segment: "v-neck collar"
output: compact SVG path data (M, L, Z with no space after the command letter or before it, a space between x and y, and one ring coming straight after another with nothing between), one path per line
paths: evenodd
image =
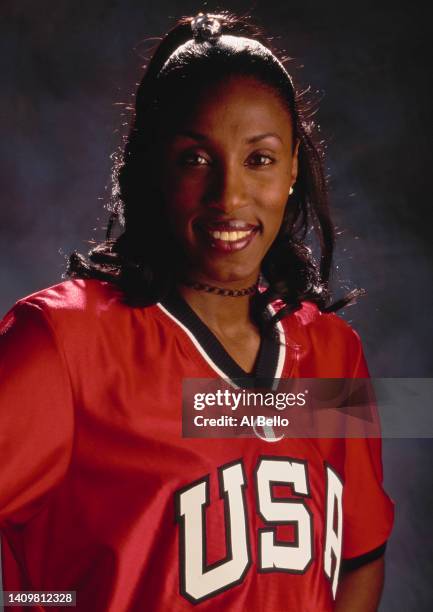
M252 372L248 373L231 357L219 340L182 297L176 292L167 297L159 305L182 328L186 331L198 349L217 373L232 380L240 379L246 382L268 382L281 375L281 364L284 357L281 353L283 347L282 343L268 334L262 336L256 363Z

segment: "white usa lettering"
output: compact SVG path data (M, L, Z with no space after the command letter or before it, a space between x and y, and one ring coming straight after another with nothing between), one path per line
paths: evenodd
M248 510L245 498L246 479L242 459L218 468L220 498L224 499L226 543L226 557L211 565L206 565L206 544L205 519L206 507L210 505L209 475L176 492L176 513L180 528L180 574L182 595L194 604L205 600L242 582L251 566L251 553L248 532ZM266 527L258 530L258 571L262 573L271 572L306 573L314 559L313 530L313 515L308 502L311 496L307 462L285 457L260 457L255 470L255 481L257 505L256 510ZM332 467L325 464L326 492L325 506L326 510L325 543L323 554L323 561L325 573L330 582L334 599L337 589L342 549L342 503L343 485L341 479ZM293 524L296 536L294 543L286 543L276 540L277 525ZM273 488L276 484L290 486L293 496L287 500L273 498Z

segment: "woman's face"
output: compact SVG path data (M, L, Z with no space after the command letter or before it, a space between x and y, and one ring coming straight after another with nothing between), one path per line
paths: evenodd
M206 90L182 122L171 132L164 145L163 158L162 190L169 221L177 238L185 253L187 264L186 276L191 280L233 287L244 287L256 281L264 257L279 231L291 187L296 180L297 168L297 147L293 147L293 136L289 112L275 92L252 77L236 77Z

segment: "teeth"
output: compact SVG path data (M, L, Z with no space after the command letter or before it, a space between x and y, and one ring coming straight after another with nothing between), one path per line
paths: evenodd
M210 233L213 238L225 241L236 241L244 238L251 233L251 229L247 231L211 231Z

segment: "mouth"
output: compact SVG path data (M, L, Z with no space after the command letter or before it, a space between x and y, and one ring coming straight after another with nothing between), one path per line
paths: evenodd
M231 221L211 222L200 224L199 228L202 238L205 239L207 244L214 249L221 252L228 252L239 251L246 248L254 238L260 229L258 225L254 225L240 220L229 220Z

